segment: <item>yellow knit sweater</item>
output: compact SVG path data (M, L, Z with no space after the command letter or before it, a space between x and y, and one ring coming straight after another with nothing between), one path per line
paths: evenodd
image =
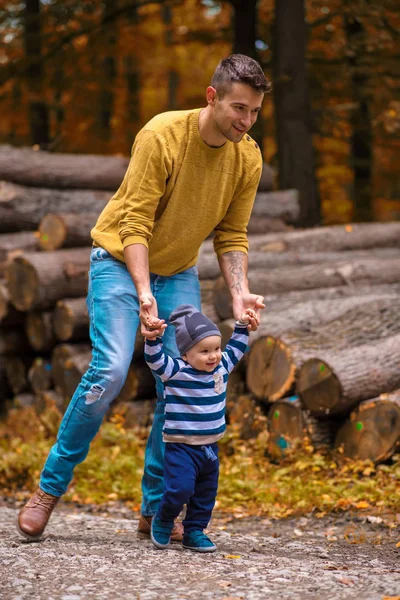
M124 260L123 249L128 245L139 243L149 247L150 272L167 276L175 274L195 265L201 243L215 229L214 247L218 256L229 251L237 250L247 252L248 248L246 230L261 173L262 161L260 150L252 138L247 135L237 144L227 141L222 147L213 148L204 143L199 133L198 124L200 109L186 111L177 111L160 114L150 120L137 135L133 146L131 160L121 186L105 207L91 233L95 244L102 247L119 260Z

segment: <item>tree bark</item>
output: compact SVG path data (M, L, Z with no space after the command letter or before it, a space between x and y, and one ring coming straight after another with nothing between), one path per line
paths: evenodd
M297 190L291 189L286 190L265 192L258 192L256 195L252 211L252 217L261 217L278 218L290 224L295 224L298 220L300 216L300 211L299 194Z
M347 261L318 263L313 265L303 265L296 267L291 266L272 269L266 272L256 271L250 271L248 277L250 290L263 296L283 294L294 291L306 291L324 288L345 287L351 287L351 294L359 286L371 286L400 283L400 258L366 258ZM222 277L216 280L214 291L214 305L221 319L228 318L232 316L230 295Z
M304 362L300 369L297 385L297 392L301 399L303 405L316 417L332 415L348 414L360 401L376 397L382 393L388 393L400 387L400 334L390 337L371 343L338 351L332 350L316 354L316 356Z
M73 356L83 355L88 356L90 349L90 345L82 343L83 344L60 344L53 349L51 356L51 365L52 375L55 386L55 390L59 393L63 395L64 399L66 398L66 391L68 388L68 383L65 379L66 375L65 366L65 362Z
M51 368L51 363L41 357L37 357L33 362L28 372L28 380L33 391L36 395L40 393L51 389L53 383L52 379Z
M7 377L9 385L14 395L29 390L29 384L27 375L29 366L31 360L27 357L23 357L15 355L5 356L4 358Z
M269 234L255 237L250 240L251 250L260 249L271 252L297 251L314 252L325 252L353 250L364 250L385 247L400 247L400 221L380 223L364 223L318 227L279 234Z
M26 314L25 326L25 330L30 344L35 351L40 352L46 352L52 350L56 343L56 339L53 326L53 311L40 312L38 311L33 311Z
M370 460L377 463L387 460L398 449L400 442L400 390L396 390L373 399L362 401L338 431L335 441L335 446L341 454L354 460Z
M308 320L306 310L302 321L301 311L295 312L286 319L274 319L273 315L254 334L250 352L247 361L247 386L258 399L274 401L282 397L292 389L299 371L304 363L312 357L321 357L332 350L339 351L367 344L373 345L378 340L400 334L400 322L396 317L400 310L400 299L387 297L368 300L364 302L360 299L351 299L337 306L332 305L331 316L329 310L329 303L326 303L326 310L323 324L318 324L318 312ZM319 315L324 313L322 302L319 306Z
M24 313L17 311L14 306L11 305L10 301L10 297L6 283L5 279L0 279L0 327L10 327L20 325L24 322L25 318Z
M89 268L90 254L91 248L72 249L58 250L54 252L43 252L31 253L28 257L23 255L16 258L10 262L6 269L6 278L11 300L14 306L20 311L41 310L53 307L57 300L69 297L83 297L87 291L87 275Z
M30 67L26 70L26 79L28 98L28 116L31 134L31 143L45 147L49 142L49 128L50 124L49 115L49 110L45 99L43 75L43 68L41 58L42 39L41 16L41 4L40 0L26 0L24 14L24 38L26 59Z
M359 259L371 258L371 257L383 259L394 258L400 258L400 252L398 248L379 248L375 249L373 253L369 250L354 250L339 252L298 252L292 251L277 253L259 250L249 251L248 260L249 271L262 271L289 266L311 265L312 264L330 262L350 262ZM199 279L215 279L221 275L221 273L216 255L213 251L207 252L202 250L199 256L196 266L199 272Z
M0 145L0 179L30 186L70 189L109 190L116 190L121 184L128 166L129 159L125 157L92 155L83 155L37 151L27 148L16 148L6 145Z
M75 341L88 339L89 335L89 317L86 304L86 298L80 298L70 299L66 298L58 301L54 310L53 317L54 332L57 338L61 341Z
M306 68L306 28L304 0L292 0L292 2L277 2L275 8L275 17L274 88L274 98L277 121L277 133L280 187L284 189L293 188L300 191L301 221L303 226L316 225L320 220L320 203L315 174L315 163L312 139L313 131Z
M19 252L25 251L26 252L35 251L39 250L39 242L38 237L34 232L28 231L12 233L6 233L0 234L0 278L4 273L4 271L9 255L14 255Z
M0 232L35 230L43 218L49 213L73 213L77 214L88 213L100 213L106 205L111 196L111 192L88 190L69 190L51 189L22 186L0 180Z

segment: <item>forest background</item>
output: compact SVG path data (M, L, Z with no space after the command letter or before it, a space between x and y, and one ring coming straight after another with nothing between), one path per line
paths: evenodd
M400 117L400 9L396 0L113 0L6 0L0 19L1 46L0 51L0 143L41 148L61 152L128 155L136 133L155 113L204 106L205 90L218 60L232 52L241 52L257 58L273 84L274 92L265 98L262 117L254 133L262 148L264 160L278 170L277 188L297 187L311 208L303 217L303 225L340 223L371 220L391 220L400 219L400 182L398 174Z

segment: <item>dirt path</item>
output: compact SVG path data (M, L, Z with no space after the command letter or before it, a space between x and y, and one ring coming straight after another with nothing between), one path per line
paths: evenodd
M0 505L0 599L5 600L84 600L88 599L111 600L127 599L154 600L164 599L261 600L268 598L275 600L381 600L386 597L400 597L400 548L395 548L400 536L398 528L389 527L375 517L344 515L340 517L308 518L274 521L253 518L227 521L226 517L216 515L210 527L210 535L219 548L215 554L201 555L184 550L178 544L165 551L156 550L150 542L136 537L137 517L124 507L96 514L60 503L60 507L51 519L45 539L38 543L25 543L15 530L16 509Z

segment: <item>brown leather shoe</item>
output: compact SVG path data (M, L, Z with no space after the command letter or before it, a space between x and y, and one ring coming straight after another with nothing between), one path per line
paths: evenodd
M20 534L28 539L32 540L40 538L44 531L53 510L60 498L46 493L42 489L38 488L31 498L21 510L18 516L17 523L17 528Z
M138 533L139 537L150 537L151 526L152 518L151 516L145 516L141 515L139 520L138 529ZM182 542L184 530L182 522L178 521L175 521L172 531L171 538L171 542Z

